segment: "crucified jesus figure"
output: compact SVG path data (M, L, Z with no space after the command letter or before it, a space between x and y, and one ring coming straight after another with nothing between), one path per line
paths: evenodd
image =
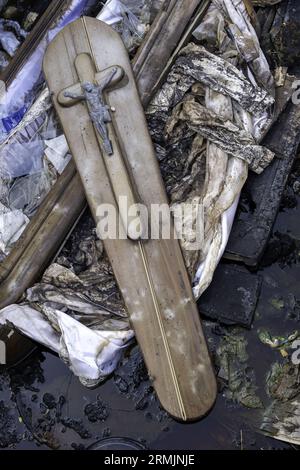
M86 101L91 119L102 140L104 149L109 156L113 154L113 149L112 144L109 138L109 134L107 124L111 122L110 107L106 105L104 100L103 91L108 87L116 73L118 69L114 68L103 78L100 84L95 84L91 82L83 82L81 85L84 93L79 95L66 91L63 96L80 101L84 100Z

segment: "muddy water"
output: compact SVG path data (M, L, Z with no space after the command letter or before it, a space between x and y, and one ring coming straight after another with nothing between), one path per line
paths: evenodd
M138 348L134 345L114 375L94 391L85 389L57 357L48 351L39 349L19 367L0 375L0 447L20 449L85 449L101 439L113 437L129 438L150 449L258 449L285 448L290 446L265 436L258 432L264 409L248 409L226 397L226 384L221 384L217 402L212 412L200 422L184 425L174 421L160 408L150 383ZM257 305L255 319L251 330L238 329L238 333L247 338L248 368L254 372L257 388L256 393L265 407L271 403L266 391L266 376L272 364L282 360L280 353L259 341L257 332L258 328L265 328L275 335L286 336L300 327L300 223L300 199L298 191L299 170L295 167L274 228L274 234L260 269L253 276L260 275L263 279L260 297ZM206 328L213 354L225 330L208 323Z

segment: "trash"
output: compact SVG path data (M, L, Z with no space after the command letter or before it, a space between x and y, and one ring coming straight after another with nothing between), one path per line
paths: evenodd
M270 397L277 400L284 402L291 400L295 398L299 395L299 383L300 385L299 367L289 362L281 364L277 362L272 365L266 381L267 383L267 391Z
M31 218L38 207L51 188L51 176L46 170L23 177L16 180L11 187L9 191L8 198L9 207L15 209L19 209L30 218Z
M68 5L61 9L56 9L55 14L59 13L60 17L56 19L52 26L47 32L44 30L42 37L38 36L39 43L30 56L30 60L25 63L21 62L21 68L17 67L17 72L12 83L8 86L5 94L1 101L0 108L0 142L3 142L11 131L19 124L26 112L32 104L42 82L41 77L41 72L43 56L47 45L64 26L80 16L87 4L87 0L72 0Z
M238 68L229 61L211 53L202 46L198 46L191 44L182 50L177 61L177 69L183 69L185 74L190 75L197 81L215 91L230 97L240 105L245 110L253 114L257 113L258 115L268 109L274 102L274 98L268 94L268 91L252 84Z
M263 144L272 149L279 158L275 159L268 169L260 176L250 175L242 194L242 203L238 211L225 255L229 259L242 261L251 266L257 266L262 256L271 233L275 218L278 212L285 185L293 163L295 159L299 141L299 125L298 106L290 103L268 134ZM299 2L295 0L288 0L283 2L278 2L278 7L270 9L269 16L264 10L262 14L263 21L261 43L270 61L277 67L288 67L289 74L295 74L294 83L297 79L298 73L296 65L299 57Z
M3 51L0 51L0 72L6 68L9 63L9 57L7 53Z
M248 366L247 342L244 336L235 331L229 333L225 333L216 352L216 364L219 368L218 377L220 380L225 382L225 388L223 392L226 398L242 405L248 408L263 408L263 405L256 393L255 374L253 369Z
M26 32L20 28L19 24L16 22L8 20L4 20L0 19L0 44L2 48L10 57L13 57L16 51L20 45L22 40L26 39Z
M263 418L263 421L260 428L262 432L266 435L278 440L297 445L299 446L300 442L300 428L299 424L300 416L300 398L299 397L295 399L287 402L274 401L266 411Z
M24 30L27 31L31 30L37 19L38 19L39 15L37 12L32 12L34 11L30 12L29 12L24 21L23 26Z
M23 212L19 210L11 210L6 207L0 202L0 249L6 254L8 253L12 246L19 238L29 222L29 220Z
M0 145L0 150L3 150L8 143L14 138L21 140L29 140L32 136L42 125L46 117L45 115L47 111L51 109L52 103L51 105L49 90L45 87L38 96L33 104L26 113L22 119L19 123L14 129Z
M46 149L45 150L45 154L47 158L52 164L55 168L59 174L61 174L71 159L71 155L69 153L69 148L65 136L61 135L50 140L45 140Z
M32 303L45 304L49 307L49 303L55 304L55 308L64 310L67 309L71 311L73 316L92 328L104 328L109 325L112 330L118 327L125 329L130 327L123 304L119 298L119 292L115 284L111 270L108 261L103 261L97 264L94 259L91 269L76 275L69 269L57 264L51 265L45 273L42 280L43 282L29 289L26 295L26 300ZM105 272L106 285L97 287L96 281L98 276L104 275ZM99 253L95 247L93 240L85 240L90 249L95 249L96 260L98 261ZM39 309L43 309L42 304ZM122 327L119 326L123 323Z
M164 148L165 154L160 157L160 165L167 189L172 199L172 190L169 181L177 187L183 176L178 171L181 152L183 157L191 148L197 130L181 128L177 140L176 131L169 122L169 129L174 131L174 142L170 136L166 146L165 135L160 131L165 129L173 109L177 105L179 110L190 104L202 110L199 105L205 105L208 114L214 113L219 116L225 116L226 121L234 119L235 129L242 128L245 133L252 134L257 139L263 135L271 117L270 105L273 100L273 79L265 58L260 48L257 58L251 62L251 82L254 87L250 94L255 101L253 90L258 90L257 84L253 85L253 72L257 78L257 82L266 86L265 97L269 93L271 97L266 104L264 111L252 116L242 109L238 103L231 99L232 91L225 87L228 93L225 99L219 92L223 79L215 68L205 68L207 58L211 59L213 55L200 46L191 44L187 46L179 56L164 84L150 105L148 112L148 121L152 137L161 155ZM197 157L199 169L205 162L205 152L199 150L206 146L206 167L210 170L205 175L206 180L199 193L204 200L205 242L201 253L191 253L182 246L191 278L195 279L194 294L198 299L209 285L214 271L226 247L240 192L248 174L247 165L240 159L226 154L226 147L217 151L213 145L200 140L193 152ZM203 37L197 36L205 43L204 36L208 30L210 46L216 56L215 61L227 61L227 55L235 57L240 53L237 44L232 44L232 39L225 30L225 20L231 24L238 22L242 33L252 37L257 51L258 38L240 2L236 4L231 1L218 3L218 9L214 4L210 6L202 23ZM219 28L214 37L210 27L213 16L219 17ZM226 67L237 78L243 76L228 60ZM195 195L186 193L181 203L188 203ZM174 179L174 168L179 173ZM271 158L272 153L266 150L266 154ZM216 85L216 73L220 79ZM223 15L227 8L230 13ZM219 55L223 56L224 60L219 59ZM197 66L203 62L202 68ZM201 86L196 87L200 80ZM206 192L201 194L203 187ZM247 80L246 75L242 80ZM209 84L213 87L211 91Z
M1 154L0 161L1 159L1 167L0 174L1 178L11 180L18 177L26 175L40 172L43 167L42 156L43 158L43 143L39 140L32 140L34 141L28 142L26 146L18 142L14 143L8 147L4 148Z
M144 36L149 28L150 18L150 2L148 2L149 15L146 19L145 13L147 12L143 8L139 19L136 15L135 15L130 7L127 7L126 3L131 3L125 0L121 1L117 0L109 0L104 7L104 8L97 17L99 19L113 26L121 35L124 43L129 52L130 52L140 45Z
M225 120L224 119L193 100L190 101L186 100L174 109L173 114L166 127L166 132L168 137L174 130L176 140L181 140L183 135L186 135L188 129L198 133L212 143L232 157L236 157L241 159L248 163L250 169L259 174L270 164L274 157L274 153L265 148L257 145L252 135L246 131L241 129L231 121Z
M251 274L239 267L220 264L216 269L212 283L205 293L201 296L198 302L199 308L202 315L225 325L239 325L250 329L252 324L261 287L261 278ZM232 294L228 297L228 291Z
M271 6L275 5L279 3L284 0L251 0L251 3L253 3L253 5L262 6L262 7Z
M272 149L279 158L275 158L269 167L260 175L250 174L245 186L242 199L226 250L225 257L229 259L241 261L250 266L256 266L262 257L269 239L288 177L296 156L300 137L299 127L300 119L299 106L290 103L269 132L262 144Z
M275 336L271 335L268 331L264 329L260 329L258 332L258 336L261 342L268 345L274 349L278 349L283 357L288 357L289 355L288 351L292 346L294 341L300 336L300 332L296 331L286 337L280 336Z
M189 96L189 92L192 85L192 96L199 96L199 99L205 98L205 84L201 87L196 76L187 74L187 68L176 68L176 64L167 78L166 83L151 104L148 115L149 123L157 148L161 153L161 164L162 172L166 182L167 189L174 201L187 202L193 198L202 197L205 172L205 150L208 145L206 141L198 136L192 135L186 135L184 140L175 148L175 144L167 146L164 140L164 130L166 121L175 105ZM218 228L218 236L214 237L214 247L210 250L210 255L206 257L206 252L185 252L186 258L186 263L190 268L190 274L193 279L197 273L195 289L195 296L199 296L209 284L216 265L225 247L236 207L236 201L245 177L247 167L233 159L229 164L228 182L232 180L230 175L236 174L236 187L228 186L230 196L225 205L220 201L220 206L216 206L216 214L223 214L221 218L221 224ZM178 169L179 162L185 172L186 181L182 180L182 172L178 171L176 178L172 169ZM210 201L215 199L218 193L213 196L209 193L206 197L206 207L210 206ZM270 73L265 71L264 81L271 87ZM190 156L188 162L185 161L185 148L190 148ZM258 74L259 82L262 82L262 69L254 67ZM40 303L49 301L47 295L39 299ZM207 263L198 269L200 261L207 259ZM212 93L209 94L207 103L213 103ZM218 103L221 103L220 95L214 91ZM223 186L223 172L221 172L220 191ZM207 241L206 250L210 247L211 237ZM227 158L222 165L226 173ZM188 61L187 48L184 59ZM174 166L174 157L179 160ZM218 113L217 107L211 111ZM201 278L201 288L197 281ZM192 65L192 49L190 50ZM237 167L242 173L236 172ZM242 125L239 117L238 124ZM180 55L178 61L182 60ZM213 163L213 152L211 158ZM260 59L264 65L264 60ZM43 96L47 98L47 93ZM180 163L180 158L184 159ZM163 132L158 133L159 129Z
M263 433L276 439L298 445L300 444L300 427L299 423L300 411L300 399L299 386L300 382L299 365L295 365L290 362L279 363L277 362L272 365L267 378L267 392L274 400L264 413L262 423L260 428Z
M47 320L38 310L35 310L28 306L17 305L13 305L1 311L0 322L2 326L7 322L18 325L18 331L30 337L59 354L62 360L68 364L74 374L78 376L84 385L93 387L103 380L103 378L112 373L119 361L124 347L132 338L133 334L131 330L114 331L104 330L93 330L81 324L70 316L63 312L49 307ZM55 325L55 329L52 328L51 323Z
M31 219L57 179L57 177L63 170L70 160L70 156L66 155L68 150L65 139L56 119L50 109L49 91L44 89L34 104L26 114L24 118L11 134L0 146L0 159L1 163L0 178L2 184L1 191L1 199L11 210L18 209ZM59 142L63 143L59 147L58 152L55 150ZM66 153L63 148L66 148Z

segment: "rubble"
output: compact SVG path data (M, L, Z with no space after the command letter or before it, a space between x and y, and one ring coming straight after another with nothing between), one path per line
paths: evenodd
M278 156L269 167L259 176L251 174L245 186L242 199L226 250L225 258L243 262L250 266L256 266L261 259L265 250L267 242L270 236L286 183L294 161L300 140L299 127L299 107L289 103L288 108L284 111L266 137L264 144L273 149Z
M261 308L258 298L267 278L235 265L221 264L217 269L210 287L211 277L206 273L214 270L226 244L241 187L248 174L244 158L262 175L249 173L224 257L257 268L273 269L276 263L283 271L287 264L298 263L298 239L291 238L290 234L275 232L269 243L275 219L283 194L285 198L282 204L297 208L297 179L289 185L290 195L284 190L299 144L299 123L297 107L291 103L285 107L290 94L284 98L278 115L271 105L275 97L276 105L279 100L277 93L287 79L285 68L298 59L296 47L291 55L286 39L293 29L289 12L293 1L252 1L256 7L272 7L276 17L270 35L273 44L267 45L269 30L262 28L261 43L277 67L275 76L276 94L270 75L262 73L260 52L238 20L236 28L229 20L230 35L225 37L221 18L217 29L220 51L216 52L216 30L206 37L207 28L199 26L194 34L195 44L189 44L178 57L162 88L149 106L147 115L165 184L172 204L193 200L198 204L204 194L206 211L211 207L214 215L206 226L207 244L201 252L184 253L196 296L200 297L200 311L208 318L224 325L241 325L248 328L260 322ZM84 237L85 223L80 224L54 264L45 272L41 281L28 290L16 312L30 308L51 325L56 335L62 331L58 319L70 317L93 331L107 329L126 332L128 342L132 336L123 303L107 260L91 234L93 224L88 213L88 236ZM267 380L267 391L274 402L263 411L265 403L258 392L255 374L249 364L247 350L253 347L238 331L224 329L215 359L223 395L228 403L247 408L262 410L263 422L261 428L265 433L283 441L299 444L297 380L297 369L286 363L273 365ZM16 164L16 170L6 169L7 176L3 194L13 211L22 211L25 217L32 217L42 199L70 161L67 144L59 130L43 138L42 162L46 162L46 173L39 171L44 178L35 184L38 174L35 167L20 176L13 171L22 171L22 164ZM146 1L142 3L142 14L128 3L122 13L122 31L129 50L134 52L150 26L152 14ZM127 371L121 375L117 369L114 379L120 394L133 399L136 412L143 412L155 400L148 384L139 397L135 400L134 377ZM263 325L253 332L263 344L270 346L270 351L289 358L291 343L296 334L274 334ZM21 137L28 131L28 123L38 126L47 115L50 106L48 92L43 90L40 101L35 102L36 109L17 125L10 138ZM237 95L225 80L226 96L222 84L225 60L230 65L229 70L254 90L265 90L264 98L258 102L255 93L248 91L245 96ZM75 433L83 441L91 441L93 433L75 416L60 419L65 431ZM110 418L100 393L86 407L88 420L95 423ZM261 166L256 154L250 158L240 147L234 152L232 134L224 138L224 128L243 137L252 149L265 149ZM282 315L290 307L294 320L297 316L297 299L293 298L288 306L286 299L273 291L273 297L268 300L272 308ZM237 180L229 180L234 197L215 202L224 182L224 173L230 170ZM60 447L59 439L47 436L48 426L53 427L53 423L46 420L35 436L55 449ZM230 6L224 17L228 28L228 15L235 11L238 3L215 1L214 5ZM213 72L222 70L218 77L208 76L203 72L210 60L222 65L213 67ZM57 413L58 396L42 400L47 409ZM10 236L0 247L5 257L17 237ZM68 364L64 341L54 348ZM263 115L261 123L250 122L248 111ZM81 376L83 384L93 386L100 380ZM214 250L207 250L212 239L210 231L213 231ZM229 281L232 293L229 299L227 286ZM74 449L84 444L71 442ZM246 69L252 81L245 79ZM268 132L272 118L276 121ZM225 207L232 209L229 216L226 212ZM279 27L280 16L285 21ZM215 133L217 125L222 132ZM260 12L259 18L263 18L264 11ZM33 153L28 145L31 158Z
M223 393L228 400L239 403L248 408L261 409L263 405L260 399L256 394L255 372L248 364L247 341L242 335L238 334L237 330L230 333L225 333L216 352L216 363L219 369L218 376L220 380L224 381L226 385Z
M239 325L250 329L253 321L258 300L260 294L262 281L261 277L248 273L247 270L235 266L220 264L215 271L214 278L212 284L208 289L201 297L198 302L201 314L224 325ZM227 296L230 288L231 295Z

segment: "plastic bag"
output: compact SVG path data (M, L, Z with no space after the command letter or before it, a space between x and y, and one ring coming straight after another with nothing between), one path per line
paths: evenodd
M32 216L51 188L51 180L47 168L46 170L20 178L16 180L9 190L8 201L10 209L19 209L30 218Z
M150 21L150 14L141 16L140 18L133 13L131 9L126 6L126 1L109 0L97 18L113 26L121 35L124 43L128 51L130 52L141 44L142 40L148 29L148 25Z
M29 219L19 210L11 210L4 206L0 201L0 249L4 254L8 254L9 251L12 246L19 238L29 222Z
M0 19L0 44L2 48L11 57L13 57L16 51L20 45L22 41L26 38L27 33L21 28L19 24L15 21Z
M17 126L24 116L26 112L32 104L40 87L44 81L42 74L42 63L44 54L47 46L62 28L79 17L82 13L89 2L88 0L73 0L69 8L65 11L60 19L48 31L46 35L41 41L38 47L34 50L29 59L19 71L15 79L8 88L6 92L0 101L0 143L4 141L12 130Z

